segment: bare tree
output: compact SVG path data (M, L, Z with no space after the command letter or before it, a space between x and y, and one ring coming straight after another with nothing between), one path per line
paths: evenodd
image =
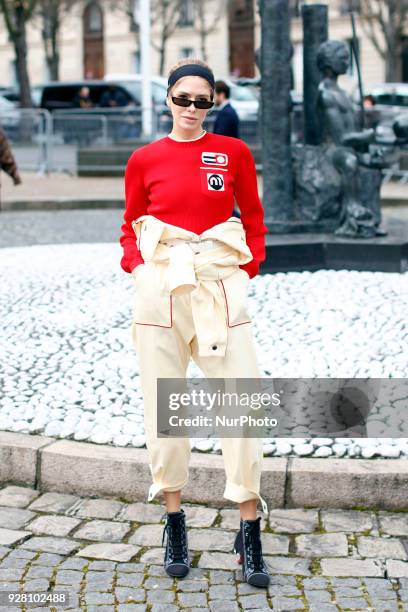
M368 37L385 63L385 79L387 82L400 81L402 72L402 53L406 44L406 31L408 24L408 0L360 0L359 5L362 29ZM347 0L351 10L355 6L355 0Z
M195 14L194 27L195 31L199 34L200 42L201 57L204 62L208 61L207 54L207 37L216 29L220 19L227 8L228 0L193 0Z
M174 33L178 26L181 18L183 6L183 0L152 0L151 5L151 14L152 24L157 26L158 41L156 43L155 30L152 31L152 45L159 53L159 74L163 76L165 67L167 43L169 39Z
M70 12L72 8L79 0L37 0L37 6L35 14L40 25L45 57L48 69L49 78L54 81L59 81L59 65L60 61L59 44L59 34L63 18Z
M121 13L127 17L129 21L129 30L135 34L136 48L136 52L140 51L140 27L135 15L135 0L110 0L108 3L110 10L117 11Z
M165 65L167 44L168 40L172 36L179 25L183 7L184 0L151 0L150 8L151 14L152 31L151 36L151 44L159 52L159 74L163 74ZM118 10L127 15L130 21L130 29L135 31L137 40L137 48L140 49L139 25L134 18L135 0L115 0L110 4L113 10Z
M16 62L16 69L20 92L20 102L22 107L27 108L32 107L32 102L30 86L30 81L27 66L27 37L26 30L27 24L33 16L34 9L36 8L37 0L0 0L0 10L3 15L10 39L14 47Z

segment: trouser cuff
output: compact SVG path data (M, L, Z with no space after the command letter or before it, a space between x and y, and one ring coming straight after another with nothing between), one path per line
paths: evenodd
M224 494L225 498L235 502L240 503L254 499L258 499L261 501L262 509L265 515L268 515L268 507L265 501L258 492L252 491L241 485L233 483L227 482L225 487Z

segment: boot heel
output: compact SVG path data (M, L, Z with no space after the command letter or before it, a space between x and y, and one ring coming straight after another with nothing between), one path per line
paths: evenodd
M242 565L243 563L244 558L243 553L243 547L242 536L241 531L239 531L236 536L233 548L233 552L237 554L240 554L240 558L238 560L238 564Z

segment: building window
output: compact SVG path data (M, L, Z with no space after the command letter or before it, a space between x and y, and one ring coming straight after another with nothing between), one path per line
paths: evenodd
M183 59L194 57L194 49L185 47L186 48L181 48L180 53L180 57Z
M180 17L178 23L179 27L190 27L194 25L194 5L193 0L183 0L180 7Z
M356 66L355 58L353 50L353 39L349 39L345 42L347 42L349 48L349 52L350 58L349 67L347 71L347 75L351 77L352 77L357 73ZM358 38L355 41L356 52L358 60L360 60L360 42Z
M359 13L361 10L361 0L339 0L339 11L340 15L346 15L350 13L351 11Z
M84 13L85 31L92 34L99 33L103 32L103 17L101 9L97 3L92 3L87 6Z

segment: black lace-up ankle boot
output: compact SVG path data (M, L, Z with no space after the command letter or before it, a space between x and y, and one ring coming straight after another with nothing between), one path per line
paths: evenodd
M166 532L167 532L167 540L164 561L164 566L166 571L170 576L183 577L188 573L190 566L190 562L188 550L188 545L184 510L176 512L168 512L163 515L167 519L163 531L162 546L163 546Z
M260 526L261 516L254 520L240 520L240 529L236 537L234 545L234 552L240 554L239 564L242 564L243 579L251 585L259 587L267 587L270 581L268 569L263 559L262 552L262 547L260 535Z

